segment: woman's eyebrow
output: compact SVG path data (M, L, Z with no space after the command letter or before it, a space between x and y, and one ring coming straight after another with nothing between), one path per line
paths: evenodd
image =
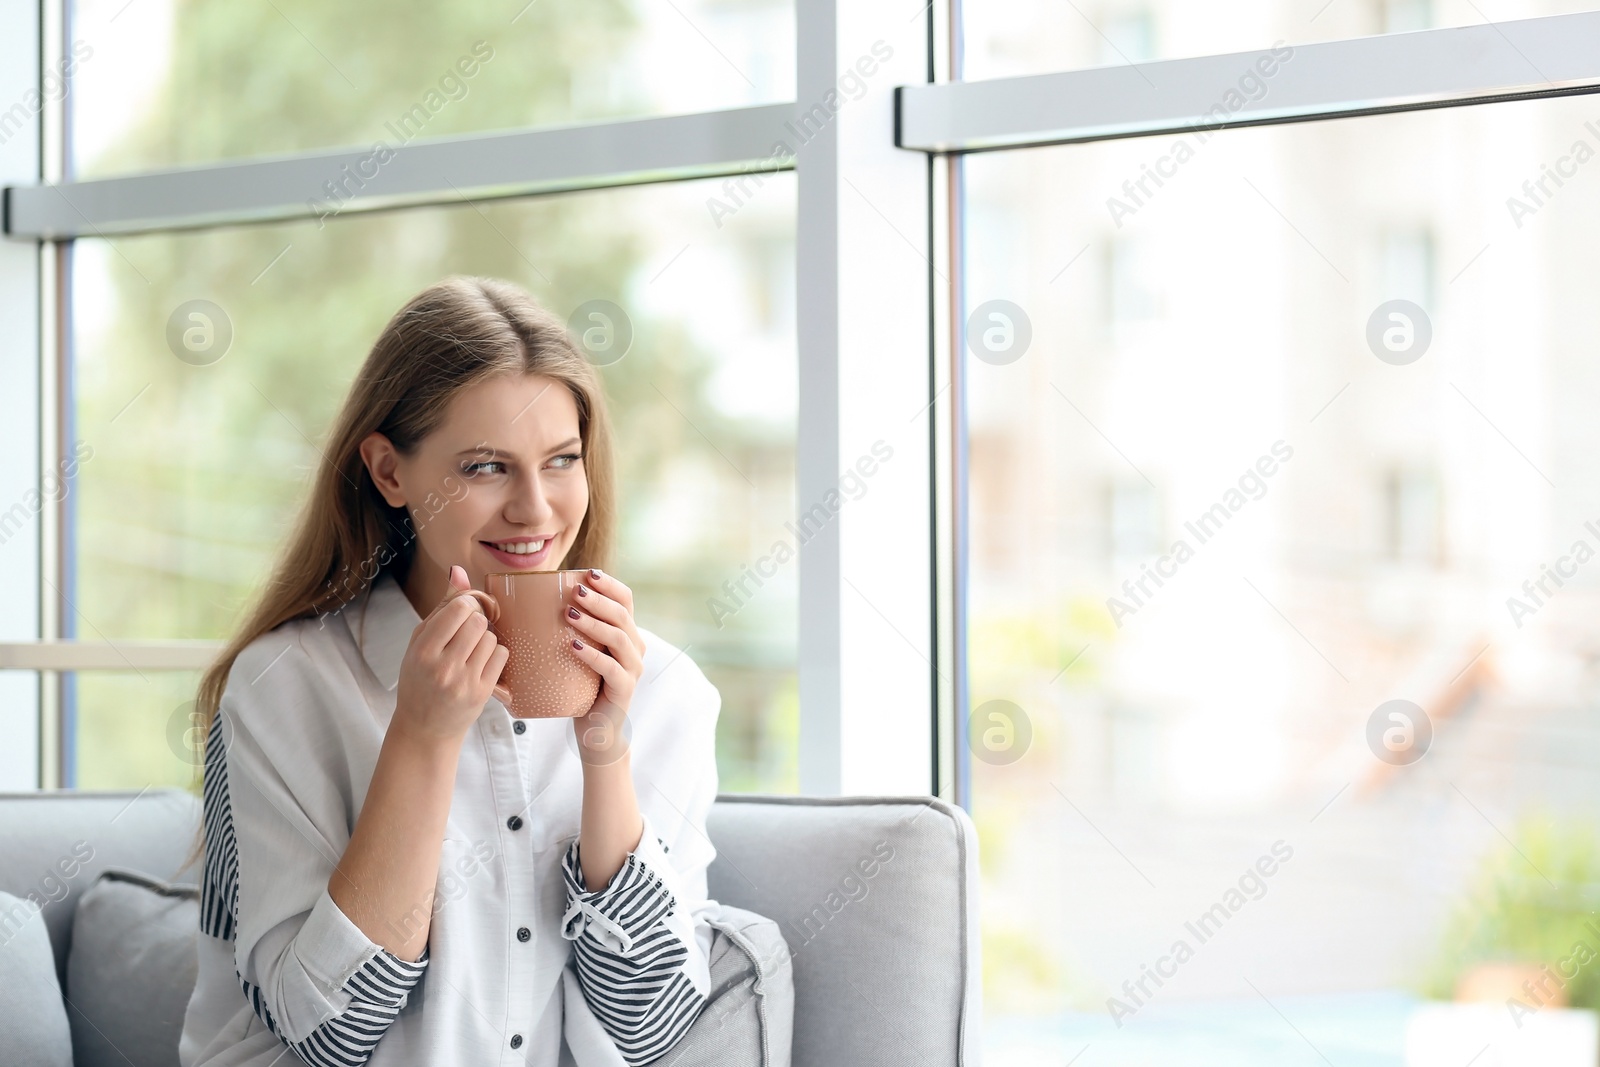
M503 450L491 445L485 444L462 450L456 454L459 456L463 456L487 453L515 458L515 453L508 450ZM581 443L581 437L573 437L550 448L550 453L574 446Z

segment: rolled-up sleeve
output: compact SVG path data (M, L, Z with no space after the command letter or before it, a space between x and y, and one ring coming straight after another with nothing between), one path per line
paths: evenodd
M562 923L563 936L573 941L577 976L585 999L628 1065L644 1064L660 1058L680 1040L706 1003L706 988L694 980L695 964L704 965L702 949L671 885L677 880L664 844L645 815L641 842L603 889L587 890L582 876L579 841L575 838L562 859L568 904Z
M308 755L339 744L327 717L317 715L298 646L292 643L272 669L274 685L256 687L230 682L207 740L206 780L207 866L202 914L212 936L232 935L236 970L243 993L262 1022L308 1064L356 1067L366 1061L425 973L429 953L407 962L373 942L344 914L328 892L329 880L347 845L354 813L330 774Z
M574 946L568 986L577 986L583 1004L570 1007L567 1034L580 1067L612 1067L619 1059L631 1067L662 1058L687 1034L711 995L708 958L713 934L707 918L717 907L708 897L707 874L716 853L706 824L719 787L714 745L721 695L687 656L675 655L651 674L658 694L650 718L636 727L633 773L643 821L641 840L606 886L592 891L583 882L578 838L562 856L568 903L561 930Z

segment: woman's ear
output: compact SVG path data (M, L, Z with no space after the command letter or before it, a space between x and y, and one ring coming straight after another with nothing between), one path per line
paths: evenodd
M376 487L387 503L393 507L404 507L406 501L396 474L398 465L398 453L387 436L374 430L362 440L359 446L359 452Z

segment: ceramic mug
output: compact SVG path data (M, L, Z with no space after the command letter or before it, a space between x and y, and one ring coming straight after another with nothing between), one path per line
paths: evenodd
M459 592L478 599L499 642L510 651L494 693L514 718L574 717L586 714L593 706L601 684L601 676L579 658L570 641L582 637L565 616L569 590L583 581L585 569L553 571L496 572L485 575L486 590L468 589Z

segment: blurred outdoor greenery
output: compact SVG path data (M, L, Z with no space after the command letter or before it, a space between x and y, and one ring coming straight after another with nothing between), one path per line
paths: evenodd
M1490 851L1448 922L1439 949L1423 981L1424 995L1450 1000L1462 975L1476 964L1527 964L1536 968L1548 965L1559 981L1558 961L1571 959L1567 967L1580 964L1564 988L1570 1006L1600 1011L1600 905L1600 827L1589 821L1530 815L1518 824L1511 842Z
M231 4L215 0L176 0L167 81L157 102L118 145L87 162L93 175L329 147L397 141L385 128L421 103L429 112L422 135L427 137L640 113L648 103L629 93L626 81L605 77L607 66L626 56L624 45L639 28L633 5L624 0L452 5L403 0L375 9L365 3L329 4L308 0L279 0L267 5Z
M414 293L450 273L489 275L517 282L563 319L587 299L615 300L633 318L634 342L625 359L603 370L619 446L621 525L616 573L634 589L639 623L687 652L723 694L717 754L724 791L796 789L796 569L769 580L756 600L717 628L705 601L776 536L793 513L795 421L728 414L712 400L717 354L689 322L730 303L749 306L793 242L792 210L778 228L749 211L716 230L695 198L672 186L638 187L235 227L77 241L74 251L74 437L94 446L76 484L76 634L85 639L226 637L257 588L319 460L319 446L354 374L386 319ZM479 8L401 3L376 20L362 9L297 2L259 9L211 3L179 4L170 76L156 104L98 164L119 170L167 160L253 155L274 148L371 142L494 23L496 56L466 97L442 108L462 128L511 127L558 113L589 52L630 29L627 4L605 0L585 5L532 5L513 26ZM194 760L185 748L195 673L88 672L77 677L77 785L86 788L194 785ZM706 307L653 315L638 296L665 258L650 243L651 224L662 219L744 268L750 290L705 292ZM176 359L165 343L168 316L188 299L213 300L232 321L233 345L219 362L199 367ZM340 77L284 20L315 40L342 42L330 57L353 81L332 109L306 87ZM776 204L793 197L792 175L779 175L762 194ZM778 378L765 386L792 397L796 383Z
M1065 768L1071 733L1068 714L1074 700L1100 686L1100 662L1117 633L1100 604L1083 597L1067 597L1047 609L1018 611L1014 602L1002 595L990 602L977 602L968 646L973 666L971 703L976 710L992 699L1013 702L1027 718L1026 748L1014 762L989 763L980 756L984 723L972 722L974 803L971 815L978 830L982 886L983 985L985 1002L1005 1005L1008 1015L1051 1014L1066 1004L1092 1007L1098 993L1073 971L1070 959L1040 925L1011 872L1018 870L1018 852L1053 853L1053 816L1067 808L1050 784ZM1013 743L1022 744L1021 724L1012 723Z

